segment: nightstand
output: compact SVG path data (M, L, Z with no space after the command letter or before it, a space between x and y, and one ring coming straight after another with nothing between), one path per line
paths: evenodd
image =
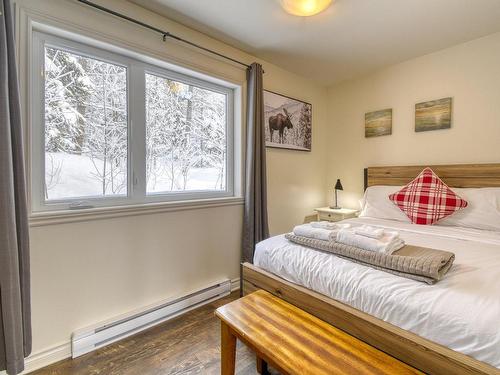
M352 218L356 218L358 214L358 210L343 208L337 209L333 209L329 207L324 207L320 208L316 208L315 210L317 213L317 221L329 221L334 222Z

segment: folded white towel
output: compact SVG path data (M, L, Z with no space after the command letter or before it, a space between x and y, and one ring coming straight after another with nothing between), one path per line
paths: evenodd
M344 229L352 227L350 223L340 223L324 221L314 221L309 223L310 226L314 228L319 228L331 230L333 230Z
M336 228L339 230L343 229L347 229L351 228L351 224L349 223L336 223Z
M314 221L309 223L313 228L319 228L332 230L337 228L338 226L337 224L333 222L323 221Z
M315 228L308 224L302 224L294 227L293 232L295 235L304 237L317 239L327 241L334 241L339 230L335 230L337 231L320 228Z
M340 224L331 223L335 225L334 229L326 229L317 227L313 227L310 223L296 226L293 230L293 234L304 237L322 240L327 241L336 241L337 233L341 230L349 229L352 225L348 223Z
M362 225L362 226L354 228L354 231L356 234L371 238L378 239L382 238L384 235L384 229L382 228L376 228L366 225Z
M376 239L356 234L354 230L345 229L338 231L335 241L348 245L361 248L366 250L391 254L401 248L405 245L404 241L400 238L398 232L388 231L384 231L384 235L380 239Z

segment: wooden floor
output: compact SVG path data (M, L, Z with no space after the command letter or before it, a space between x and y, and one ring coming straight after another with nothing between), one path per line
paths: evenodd
M31 373L33 375L90 375L94 374L109 375L130 375L205 374L220 374L220 322L214 315L214 310L218 307L231 301L238 297L237 292L232 295L204 306L175 319L76 359L68 359L45 368ZM237 375L250 375L257 374L254 354L243 345L238 342L237 357Z

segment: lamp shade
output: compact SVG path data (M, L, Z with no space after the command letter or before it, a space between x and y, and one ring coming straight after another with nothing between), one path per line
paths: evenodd
M343 190L343 187L340 180L341 179L337 179L337 181L335 185L335 190Z
M300 16L311 16L319 13L329 7L333 0L280 0L281 4L285 11L293 15Z

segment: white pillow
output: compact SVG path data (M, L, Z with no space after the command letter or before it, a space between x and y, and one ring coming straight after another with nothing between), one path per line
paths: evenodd
M358 217L368 217L373 218L394 220L402 222L411 223L411 222L407 215L389 199L389 195L400 190L404 186L394 186L378 185L374 186L368 187L362 201L362 210Z
M487 230L500 231L500 188L451 188L455 193L468 202L467 207L437 222L435 225L456 226Z

